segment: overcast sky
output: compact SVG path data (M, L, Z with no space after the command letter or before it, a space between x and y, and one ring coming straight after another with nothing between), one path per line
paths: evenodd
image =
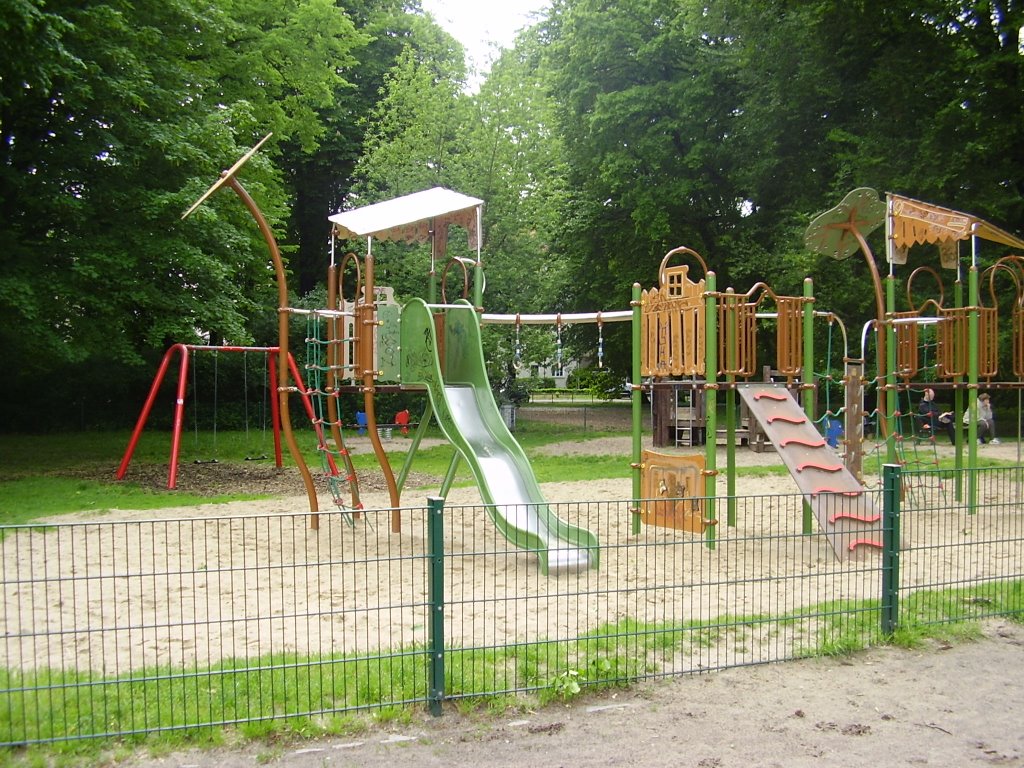
M430 12L441 26L466 47L470 67L482 73L487 71L491 62L495 57L493 46L510 47L517 31L533 22L531 15L548 7L550 0L421 0L423 9Z

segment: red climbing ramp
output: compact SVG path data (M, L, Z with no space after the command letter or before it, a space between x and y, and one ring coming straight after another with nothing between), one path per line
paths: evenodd
M827 444L787 388L771 384L751 384L738 387L739 393L786 465L809 504L820 526L841 560L881 550L882 545L881 514L856 478Z

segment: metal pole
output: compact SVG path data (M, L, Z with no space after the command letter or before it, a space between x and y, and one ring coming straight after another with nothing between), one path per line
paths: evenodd
M878 401L885 403L887 437L886 442L887 449L886 458L887 462L893 464L898 463L899 457L896 445L897 434L896 421L898 408L896 384L896 344L895 327L891 321L895 310L895 277L891 274L886 277L886 294L887 312L879 337L885 339L884 349L885 355L884 393L884 397L879 396Z
M632 444L632 491L631 528L634 535L639 534L641 525L640 511L642 446L642 392L639 388L641 382L642 358L642 320L641 287L639 283L634 283L632 287L632 369L631 376Z
M483 309L484 275L481 252L483 235L482 226L482 209L479 204L476 208L476 259L473 272L473 303L476 310L482 313Z
M445 671L444 640L445 636L444 595L444 532L443 523L444 499L437 497L428 497L428 539L429 543L428 600L430 615L428 625L428 646L430 655L428 669L428 698L430 714L436 717L441 715L445 689Z
M972 239L971 265L968 274L968 340L969 338L967 408L969 413L967 439L968 459L968 491L967 502L969 514L975 514L977 502L977 459L978 440L977 419L978 377L979 363L979 296L976 237ZM953 414L956 419L960 414Z
M710 549L715 549L717 518L716 520L717 444L717 392L718 344L717 323L716 274L709 270L706 274L705 312L705 371L706 379L705 394L706 416L706 464L705 475L706 519L708 523L705 532L706 545Z
M955 479L955 499L961 502L964 498L963 477L964 458L963 453L964 446L963 431L959 420L962 416L966 404L962 389L963 377L959 375L954 378L954 404L953 402L955 449L954 455ZM964 308L964 286L960 269L959 255L957 279L954 288L954 306L958 309ZM958 356L962 353L958 349L960 338L959 334L953 341L954 354Z
M883 468L883 547L881 569L881 628L883 635L890 637L898 626L899 612L900 516L901 467L897 464L885 464Z
M132 457L145 426L174 352L180 345L174 345L166 351L154 379L142 410L135 426L124 455L115 476L117 480L122 480L126 473Z
M428 396L426 400L425 408L414 435L410 446L396 482L400 494L402 490L405 482L411 469L414 459L422 440L426 434L430 420L433 415L432 404Z
M803 347L802 351L803 357L802 371L803 407L805 414L810 422L814 424L816 409L816 392L814 374L813 301L814 303L813 282L811 278L806 278L803 283ZM815 529L815 520L812 508L806 500L803 505L803 534L813 533Z
M319 525L319 504L312 476L298 446L292 429L288 397L289 351L289 316L287 311L289 302L286 273L278 246L269 225L257 205L238 181L232 176L226 182L233 190L254 218L268 248L274 268L278 294L278 393L282 430L285 442L302 478L306 491L310 514L310 527L315 530ZM301 385L301 375L297 380Z
M727 435L726 450L727 494L727 525L734 528L737 524L736 473L736 391L734 385L737 378L733 372L739 367L737 358L738 348L738 338L737 315L734 290L730 287L727 291L726 318L726 346L727 368L726 380L729 386L726 392L726 431ZM750 448L748 430L748 450ZM717 437L714 442L717 446Z
M443 479L440 491L440 496L446 498L454 482L456 474L458 470L461 458L460 454L457 450L453 452L446 475Z

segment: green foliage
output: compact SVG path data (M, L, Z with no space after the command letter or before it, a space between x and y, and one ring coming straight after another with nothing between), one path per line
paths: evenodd
M803 253L802 234L812 214L831 206L854 185L898 191L982 215L1018 231L1024 223L1024 193L1012 164L1024 145L1024 95L1008 83L1020 83L1024 62L1019 52L1020 9L981 3L846 3L769 0L709 4L645 0L610 6L597 0L557 1L544 26L553 75L548 82L557 101L571 192L563 208L562 249L569 261L575 303L592 308L634 280L650 285L663 252L683 244L701 251L719 276L719 286L743 290L761 279L788 293L807 274L817 278L819 305L839 311L852 329L874 314L864 263L852 259L842 264ZM621 354L614 350L611 363L623 370Z
M384 58L374 69L381 75L398 51L374 41L402 28L410 38L437 28L395 0L372 0L343 9L329 0L290 0L284 3L183 0L77 4L60 0L54 3L17 2L2 21L6 47L0 57L0 233L6 245L0 277L0 345L15 364L3 383L4 424L39 428L53 417L40 408L22 425L26 408L12 409L10 403L37 402L41 377L59 378L50 402L81 401L82 410L110 412L115 424L122 415L118 406L136 399L115 397L109 409L103 393L64 384L100 366L122 385L144 390L161 350L172 342L272 343L275 298L266 245L247 211L228 189L213 197L184 223L178 215L268 130L276 135L241 171L240 178L282 240L291 190L303 204L317 184L295 176L296 168L310 173L323 141L338 150L336 125L354 126L360 99L375 99L381 80L354 83L350 75L366 76L374 67L360 70L360 56ZM338 204L338 192L316 212L321 264L329 211ZM362 138L350 129L346 135L349 171Z
M0 22L5 44L0 54L0 231L5 247L0 275L0 344L12 366L0 396L3 428L63 427L70 404L78 423L123 424L132 417L162 351L170 342L274 343L276 298L265 246L251 218L228 189L213 197L184 223L177 216L267 130L276 135L239 175L281 240L296 295L305 296L323 280L330 212L441 184L485 199L483 257L488 279L485 307L492 312L545 312L623 308L634 280L649 286L667 249L685 244L703 253L723 287L745 288L763 279L781 293L795 293L804 275L815 277L817 306L839 312L851 331L875 313L863 261L837 262L805 253L801 239L808 220L855 185L898 191L984 216L1011 231L1024 229L1024 192L1015 163L1024 153L1024 60L1019 51L1020 9L1014 5L973 2L737 2L556 0L545 18L500 55L477 94L467 92L462 49L427 15L400 0L358 0L340 6L327 0L171 0L91 4L10 2ZM555 352L549 329L524 329L518 351L506 327L485 335L492 381L504 378L513 364L549 362ZM425 294L431 256L426 248L387 243L379 251L380 279L404 297ZM628 327L606 327L604 365L622 376L631 368ZM596 328L566 329L563 347L579 356L594 351ZM1002 275L992 302L1009 312L1014 289ZM450 255L475 255L468 243L455 236Z
M625 386L625 380L608 369L584 368L576 368L567 379L567 388L588 391L596 397L603 399L613 399L618 397L623 393Z

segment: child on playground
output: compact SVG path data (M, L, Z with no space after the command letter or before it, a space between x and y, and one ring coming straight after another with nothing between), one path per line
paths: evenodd
M995 437L994 419L990 401L990 395L986 393L980 393L977 398L976 414L977 422L977 432L979 444L986 444L988 438L994 444L999 444L999 440ZM966 409L962 420L965 427L970 423L970 409Z
M937 434L938 427L944 429L951 443L955 442L955 431L953 423L953 411L940 412L939 408L935 401L935 391L931 388L926 388L918 408L920 417L922 421L922 428L930 431L931 436Z

